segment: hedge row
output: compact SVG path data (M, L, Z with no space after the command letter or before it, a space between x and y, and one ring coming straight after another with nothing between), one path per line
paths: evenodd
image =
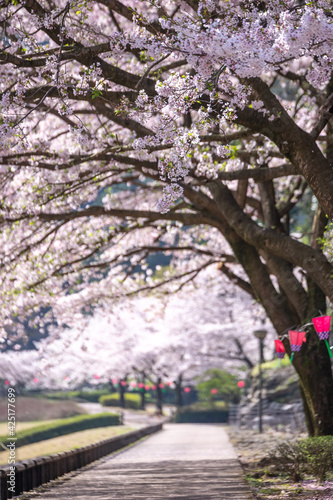
M178 411L174 418L174 422L179 423L224 423L228 421L228 411L224 410L197 410L199 411L191 410L185 409Z
M124 396L125 402L125 406L126 408L135 409L140 409L141 403L141 398L139 394L130 394L126 393ZM120 406L120 397L118 393L114 393L114 394L102 396L99 399L99 403L104 406Z
M18 447L41 441L76 432L88 429L102 427L117 425L121 423L119 414L102 413L95 415L81 415L64 419L60 419L55 422L38 426L20 431L16 432L15 437L17 438L15 442L17 447ZM7 435L5 436L0 436L0 442L5 442L9 439Z
M105 390L85 391L75 391L61 392L47 393L46 396L50 399L58 399L62 400L73 399L82 399L91 402L98 402L100 397L104 395L108 394L108 391L104 389Z

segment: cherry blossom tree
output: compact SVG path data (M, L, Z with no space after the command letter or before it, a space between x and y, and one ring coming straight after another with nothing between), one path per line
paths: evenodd
M332 65L333 21L331 2L323 0L305 2L293 0L180 0L122 0L55 1L51 0L1 0L1 10L1 111L1 227L0 244L2 327L8 326L14 317L50 306L59 323L74 325L83 313L138 290L179 289L210 265L218 265L221 272L260 303L280 336L325 311L333 295L332 267L329 246L333 216L332 121L333 100ZM333 379L328 352L310 328L307 341L293 362L299 377L310 434L332 434ZM312 224L302 235L294 228L293 213L310 196ZM145 267L151 255L174 256L169 270L151 275Z

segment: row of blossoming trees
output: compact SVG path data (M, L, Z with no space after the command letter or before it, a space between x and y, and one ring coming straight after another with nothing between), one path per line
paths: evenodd
M242 293L226 296L224 311L219 308L221 299L216 292L222 287L217 283L208 290L202 285L202 289L193 294L186 293L169 299L133 298L113 307L112 313L105 316L100 314L91 319L83 329L65 330L36 344L36 350L7 351L1 355L0 378L5 386L10 384L19 390L69 390L100 385L115 386L131 388L135 381L144 386L172 383L178 395L187 384L196 384L196 377L209 368L220 367L243 377L257 360L256 338L242 339L243 329L251 331L260 324L260 318L253 316L253 300ZM272 356L273 341L273 329L271 325L266 325L270 332L270 340L267 344L267 355ZM200 306L205 299L209 305L203 311Z
M333 294L332 266L329 241L333 214L333 163L332 132L333 91L332 68L333 18L330 1L262 0L142 0L89 0L83 1L50 0L1 1L0 97L1 177L0 223L1 325L8 328L13 319L50 307L59 324L75 325L83 314L137 291L163 290L176 291L212 265L262 305L280 337L326 311ZM299 379L310 434L333 434L333 381L328 351L310 326L307 341L293 362ZM312 225L306 228L306 235L294 231L293 215L303 200L310 197ZM145 267L152 255L172 255L172 267L151 276ZM16 328L18 337L25 332Z

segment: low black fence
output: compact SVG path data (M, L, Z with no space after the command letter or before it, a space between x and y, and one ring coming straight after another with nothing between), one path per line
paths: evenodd
M78 469L92 462L126 446L146 436L154 433L162 429L162 424L158 424L142 428L128 433L77 449L48 456L40 457L30 460L15 463L13 467L8 466L0 468L0 499L5 500L15 497L22 493L36 488L41 485L62 475Z

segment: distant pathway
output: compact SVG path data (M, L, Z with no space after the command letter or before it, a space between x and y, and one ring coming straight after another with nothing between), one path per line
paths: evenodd
M156 423L167 420L170 410L168 407L164 407L165 418L162 417L146 413L148 412L137 410L122 409L119 407L105 407L97 403L79 403L80 407L84 409L88 413L95 414L103 412L120 413L123 415L123 423L128 426L136 428L137 427L143 427L148 425L152 425Z
M195 500L251 500L252 496L243 478L243 474L234 451L222 426L201 424L165 424L164 430L122 451L112 455L86 468L75 476L57 485L48 487L46 491L33 497L42 500L78 499L83 500L163 500L172 499Z

